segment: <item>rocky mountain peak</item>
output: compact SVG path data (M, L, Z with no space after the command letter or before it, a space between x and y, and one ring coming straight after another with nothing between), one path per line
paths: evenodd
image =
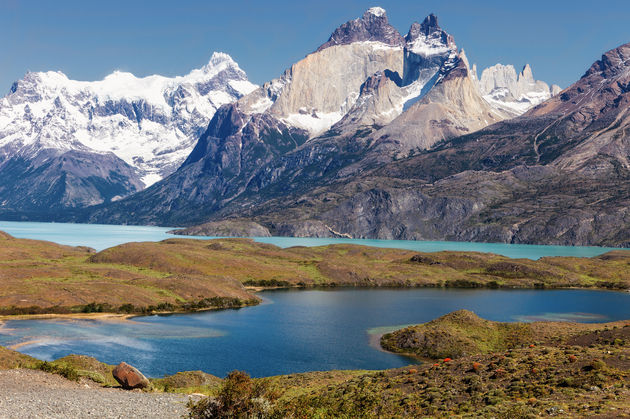
M612 77L623 71L627 71L630 66L630 42L605 53L600 60L596 61L588 70L583 77L587 77L599 73L606 78Z
M228 54L214 53L206 66L182 76L168 77L157 75L138 77L129 72L115 71L101 80L93 81L72 80L59 71L30 72L13 84L9 94L0 99L0 153L10 157L16 155L35 160L46 150L46 156L55 158L69 150L81 150L98 166L102 154L111 152L112 167L124 167L123 171L130 176L134 191L151 184L176 170L190 152L199 136L203 133L215 112L221 105L235 101L256 88ZM121 190L117 195L126 195L130 190ZM0 181L4 168L0 165Z
M438 23L438 19L436 15L432 13L426 17L420 26L421 28L427 35L433 32L440 31L441 31L441 29Z
M201 69L206 72L216 67L221 65L225 65L233 67L238 67L238 64L234 61L230 55L222 52L213 52L213 53L208 63Z
M453 37L445 31L439 26L437 18L433 13L426 17L422 23L414 22L411 26L409 31L405 38L407 50L419 55L426 56L441 54L457 49Z
M534 82L533 73L531 68L529 64L526 64L523 69L519 75L518 79L527 81Z
M400 34L394 27L390 25L385 10L379 7L372 7L365 12L361 18L356 19L346 22L335 30L327 42L320 46L316 51L320 51L331 46L349 44L357 42L365 42L369 41L376 42L380 42L392 46L404 46L404 40Z

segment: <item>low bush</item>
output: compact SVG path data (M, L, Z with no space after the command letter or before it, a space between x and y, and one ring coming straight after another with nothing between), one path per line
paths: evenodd
M264 418L271 417L273 408L271 401L266 398L269 391L266 384L262 381L255 381L250 378L248 374L240 371L233 371L226 378L220 388L215 398L211 397L204 398L197 402L188 402L189 418L199 419L216 418Z

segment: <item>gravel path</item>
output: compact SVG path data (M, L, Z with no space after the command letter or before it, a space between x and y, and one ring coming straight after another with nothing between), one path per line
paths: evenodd
M187 412L186 406L189 396L164 393L150 393L98 387L87 380L83 382L74 382L57 375L34 370L17 369L0 371L0 418L134 418L182 418Z

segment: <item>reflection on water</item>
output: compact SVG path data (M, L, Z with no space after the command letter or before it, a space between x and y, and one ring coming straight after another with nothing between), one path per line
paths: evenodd
M529 315L515 316L515 321L526 322L544 321L557 322L582 322L586 323L593 322L603 322L607 321L607 317L603 315L594 313L541 313L543 314Z
M24 320L6 321L0 332L0 346L19 345L18 350L41 359L51 360L73 353L90 355L111 364L127 361L150 376L160 376L186 370L202 370L222 377L234 369L244 370L256 377L317 370L348 369L380 369L400 367L412 363L408 358L384 352L378 349L378 334L393 330L392 325L407 325L425 322L455 310L468 309L487 319L501 321L564 320L590 322L630 319L630 294L601 291L571 290L550 290L364 289L341 289L343 290L274 291L264 292L265 303L256 307L181 315L140 317L127 321L79 320Z

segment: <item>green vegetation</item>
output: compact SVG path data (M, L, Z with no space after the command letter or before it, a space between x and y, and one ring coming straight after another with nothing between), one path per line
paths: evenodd
M173 375L158 379L150 379L155 390L166 392L173 392L189 394L192 393L200 393L204 392L208 394L215 394L223 380L216 376L199 371L188 371L184 372L179 372Z
M189 402L190 417L195 419L216 418L263 418L271 416L273 407L271 400L267 398L271 394L266 383L259 380L252 380L246 373L239 371L233 371L226 378L220 386L215 397L208 397L204 398L198 402Z
M41 361L29 356L7 348L0 346L0 370L6 369L23 368L34 368L38 366Z
M468 355L481 354L504 351L517 345L533 341L535 334L534 327L529 323L502 323L483 320L470 311L462 310L444 316L423 325L408 327L404 329L383 335L381 339L381 344L386 350L414 355L423 358L435 359L442 358L457 358Z

